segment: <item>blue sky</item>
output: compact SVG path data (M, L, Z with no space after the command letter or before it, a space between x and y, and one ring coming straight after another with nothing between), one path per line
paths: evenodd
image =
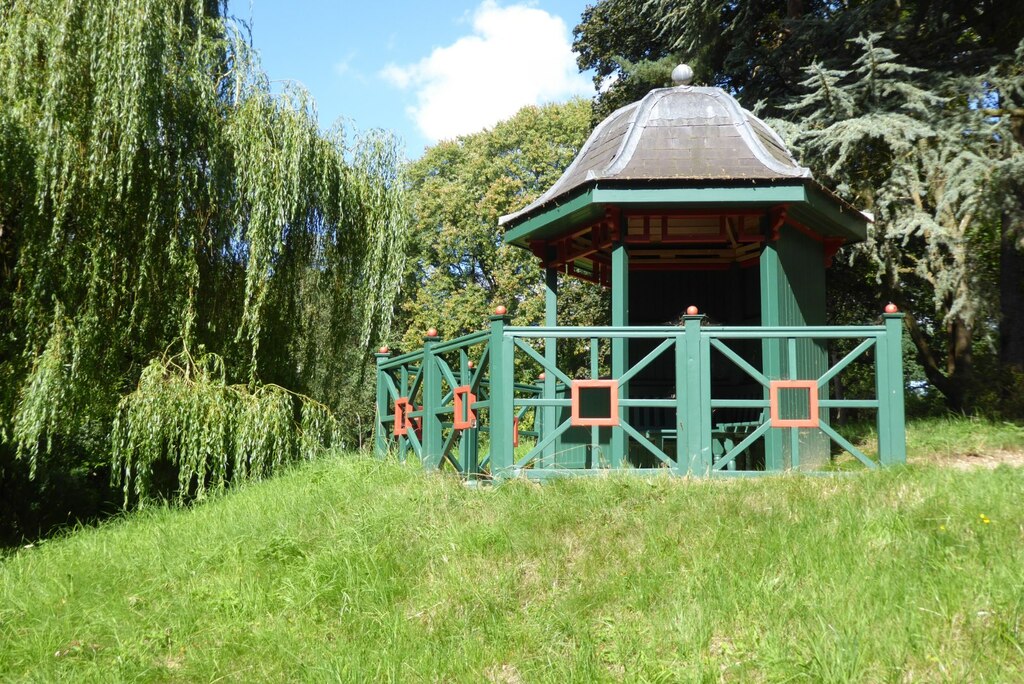
M526 104L566 100L574 95L592 96L591 76L578 74L571 50L572 32L588 0L578 0L390 2L331 2L327 0L253 0L231 4L232 13L251 22L253 42L271 79L302 82L316 100L322 127L330 126L339 116L348 119L356 129L383 128L392 130L405 140L407 157L414 158L435 141L478 130L507 117Z

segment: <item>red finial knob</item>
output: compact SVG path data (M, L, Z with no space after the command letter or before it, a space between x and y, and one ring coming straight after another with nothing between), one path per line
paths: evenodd
M389 353L389 349L386 345L381 347L380 346L379 353L382 354L387 354Z
M893 314L898 313L899 309L894 303L890 302L884 308L884 312L888 314Z
M689 305L686 310L686 315L695 316L699 314L699 309L693 305Z
M428 337L437 337L438 333L437 329L433 327L432 327L428 329L427 334Z
M467 363L467 367L470 369L474 368L474 362L471 360L470 359Z
M544 374L543 372L538 375L538 379L540 380L544 380L546 377L545 372Z
M500 316L504 316L507 312L507 308L503 305L498 305L494 311L496 315Z

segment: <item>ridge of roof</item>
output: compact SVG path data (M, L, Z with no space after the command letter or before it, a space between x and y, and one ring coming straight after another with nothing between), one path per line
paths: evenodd
M812 179L811 171L797 163L779 136L766 124L739 104L733 97L720 88L683 85L651 91L640 100L621 107L598 124L573 161L558 180L538 198L520 210L500 217L499 225L514 223L558 198L569 194L590 182L607 180L659 181Z

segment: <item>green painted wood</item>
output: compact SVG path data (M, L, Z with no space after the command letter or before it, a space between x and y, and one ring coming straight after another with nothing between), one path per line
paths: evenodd
M420 457L425 467L431 469L439 469L444 453L442 427L438 412L442 407L442 371L434 350L434 345L441 340L425 336L423 349L424 355L420 374L422 381L422 441Z
M683 322L684 332L683 339L676 345L683 350L681 361L677 359L677 367L682 370L682 376L677 372L676 394L681 398L680 413L682 417L680 423L680 438L677 445L677 468L682 474L700 474L706 472L702 458L703 451L701 442L702 424L702 413L701 404L703 400L701 389L705 382L704 374L708 373L708 369L701 366L701 352L700 348L702 315L686 315Z
M671 398L665 399L626 399L621 400L621 404L627 407L668 408L674 408L676 405L676 400Z
M611 257L612 274L611 293L611 322L613 327L627 327L629 323L629 259L625 243L621 243L614 246ZM612 377L621 381L618 390L620 400L628 396L628 383L622 380L628 366L628 338L613 338L611 348L611 365ZM611 434L610 455L611 468L620 468L628 447L627 434L621 429L613 429ZM619 412L619 419L621 423L628 421L628 410L620 405ZM624 233L626 228L620 219L620 234Z
M711 333L708 333L710 345L722 354L754 380L762 386L767 387L769 382L765 375L760 372L738 354L719 339L710 337Z
M831 380L841 372L853 361L877 343L875 338L870 338L865 340L847 354L823 375L818 380L819 387L826 387Z
M526 342L520 339L509 336L506 338L544 368L545 373L553 375L559 381L566 385L571 384L571 379L567 376L553 364L549 364L548 360Z
M386 372L382 369L382 365L391 355L387 353L375 353L377 372L376 397L375 446L375 454L381 458L387 454L389 446L389 439L386 431L387 427L384 421L386 416L390 415L390 410Z
M904 414L904 391L905 385L902 364L902 345L903 313L883 314L886 331L883 343L878 350L876 365L877 396L879 404L878 413L879 435L879 454L882 465L888 465L906 462L906 448ZM883 423L885 427L883 439Z
M513 416L514 382L514 339L503 334L505 327L510 319L506 316L495 315L490 318L491 327L490 354L490 407L489 411L490 459L491 475L498 480L508 476L512 468L514 456L512 421Z
M638 329L625 326L577 329L513 328L504 316L493 319L485 356L492 355L487 364L495 369L490 378L480 377L481 368L469 369L467 349L459 349L458 372L450 371L437 356L438 340L426 339L419 367L408 363L388 372L384 368L392 359L378 354L377 419L375 426L375 447L383 453L389 444L391 396L405 396L424 409L411 411L409 416L422 419L422 441L413 432L398 441L400 458L418 455L427 467L437 467L447 459L465 476L475 475L486 462L498 478L511 476L522 465L567 467L561 447L584 448L579 465L569 467L592 469L622 466L626 455L625 445L614 462L610 435L619 430L627 446L632 438L641 451L653 454L659 463L672 462L676 473L700 475L736 468L736 456L763 435L767 442L774 433L783 446L783 468L807 465L803 455L811 448L803 430L770 428L763 420L712 425L712 409L755 409L766 415L767 399L711 399L711 348L723 350L725 360L735 363L722 339L756 339L775 348L779 357L776 371L767 378L815 379L826 390L828 380L874 345L878 399L836 400L820 399L822 412L834 407L877 408L881 462L886 465L905 461L901 344L902 316L893 315L881 326L826 327L793 325L747 328L701 327L703 316L684 317L683 327L657 326ZM606 339L632 339L657 332L663 337L638 363L648 362L675 345L675 398L652 399L621 397L622 421L620 428L574 428L588 436L564 440L573 430L567 420L569 384L559 383L555 372L552 396L546 394L545 383L515 383L513 357L517 346L549 366L551 362L527 344L525 340L587 336L590 348L590 376L598 377L601 359L600 342ZM441 420L454 412L441 393L445 382L463 384L475 380L488 398L476 402L476 408L487 412L488 425L455 434L450 423ZM861 337L859 344L833 367L813 375L817 340L812 335L832 339ZM536 436L538 452L516 463L511 444L511 416L524 417L529 410L534 410L535 428L520 433ZM629 423L630 409L658 409L673 408L678 429L638 429ZM867 459L824 421L819 435L863 459ZM546 410L558 412L553 436L535 416ZM479 433L489 433L492 453L479 460ZM558 455L550 464L543 460L543 452L556 446ZM675 459L665 448L666 441L676 445ZM768 313L780 316L787 311L780 307ZM633 367L617 375L628 380ZM457 456L450 451L458 444Z
M623 375L618 376L620 383L626 383L649 366L654 360L659 358L664 352L675 344L676 340L672 337L663 341L650 352L632 366Z
M600 428L593 425L590 429L590 468L596 468L600 466L601 454ZM590 340L589 348L590 364L590 378L595 379L599 377L599 339L595 337Z
M766 246L760 258L761 296L761 325L768 328L781 326L781 313L778 304L781 278L780 274L781 268L776 244L771 243ZM762 364L763 374L769 381L782 378L782 360L780 340L767 338L762 341ZM784 450L781 436L777 430L771 429L764 434L765 454L765 470L770 471L780 471L785 469ZM763 396L765 400L769 400L769 388L765 387Z
M527 465L536 458L549 446L570 427L570 420L565 420L541 440L525 455L514 464L518 467L523 467Z
M878 464L869 458L845 438L834 430L830 425L822 424L821 429L824 434L834 441L841 447L853 455L866 466L873 469L878 467Z
M677 464L671 460L669 456L641 434L637 430L627 423L623 423L620 427L643 447L668 467L675 467Z
M768 408L769 404L768 400L760 399L762 400L753 399L749 400L737 399L711 399L710 404L711 408Z
M571 399L548 398L516 398L514 402L516 406L529 407L567 407L571 406Z
M598 217L603 214L603 210L593 201L592 191L587 191L520 223L505 232L504 241L508 244L517 244L525 247L527 238L545 237L557 234L559 226L570 225Z
M750 339L761 340L767 336L776 339L790 337L801 339L852 339L885 334L885 326L798 326L790 325L768 326L763 325L742 327L728 326L716 326L709 329L717 339ZM563 339L584 339L596 336L609 339L619 337L631 339L648 339L672 337L679 333L679 326L631 326L623 328L609 327L565 327L549 328L508 326L504 333L515 338L532 339L552 337Z
M769 207L786 204L796 220L827 236L841 237L851 241L861 241L866 238L868 220L860 213L852 210L816 189L798 181L791 184L659 188L592 188L544 211L512 223L504 238L506 243L526 246L529 239L550 238L574 227L596 220L603 215L605 206L614 206L627 209L640 207L666 209L695 208L728 211L740 208Z
M733 463L738 456L758 439L770 432L771 428L769 423L763 423L750 433L742 440L725 453L714 466L714 470L719 471Z
M825 277L824 254L821 243L787 225L782 225L778 240L769 244L761 255L762 305L762 325L770 328L780 326L809 329L825 326ZM827 341L818 336L793 334L783 341L773 334L762 342L762 352L765 374L770 380L781 379L817 380L828 371ZM769 469L785 469L824 466L830 458L829 439L818 429L785 428L772 430L765 437L766 459ZM799 416L807 402L794 393L787 393L780 398L780 408L784 416ZM820 406L818 420L827 424L829 418L828 410ZM828 398L828 383L819 386L819 400Z
M700 474L707 475L711 470L713 464L712 415L711 402L712 384L710 359L711 353L710 339L698 331L697 339L699 346L700 384L698 405L700 413L699 421L700 431L700 450L699 454Z
M422 359L422 350L416 350L416 351L394 356L384 362L383 367L386 369L395 369L412 364L419 363Z
M545 327L558 327L558 274L556 269L548 268L545 272ZM545 407L539 412L540 424L538 429L542 438L547 436L548 432L555 427L559 412L553 407ZM557 337L545 338L544 357L549 367L557 367ZM542 398L551 399L555 397L557 379L554 373L545 373ZM542 466L552 466L555 453L556 444L552 443L543 451Z
M486 342L489 336L487 331L479 331L449 340L442 340L438 338L434 344L434 349L435 355L442 354L467 348L480 343Z

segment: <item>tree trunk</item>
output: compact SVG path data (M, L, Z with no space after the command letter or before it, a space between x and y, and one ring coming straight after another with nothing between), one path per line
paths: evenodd
M973 347L972 332L962 319L957 318L950 322L947 331L947 347L945 369L941 366L932 348L927 334L922 330L915 317L901 304L901 309L906 313L905 324L918 353L918 360L925 372L927 379L943 396L949 410L962 413L966 412L974 372L973 363Z

